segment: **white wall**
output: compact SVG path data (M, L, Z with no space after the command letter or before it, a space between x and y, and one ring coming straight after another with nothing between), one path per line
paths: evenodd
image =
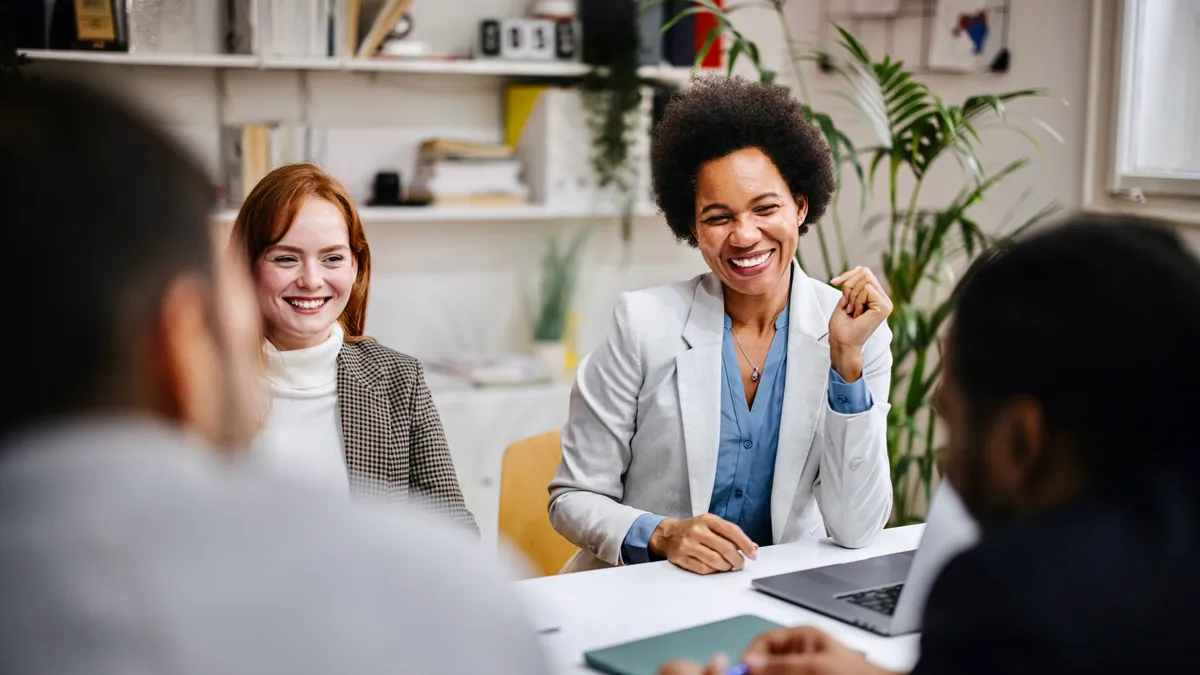
M375 171L392 168L411 173L415 143L433 133L499 140L501 132L501 83L497 79L327 72L244 71L61 64L41 64L41 68L69 70L126 93L150 108L166 125L188 141L215 172L218 124L270 119L306 119L329 130L324 165L347 184L353 195L365 203ZM375 267L367 330L386 344L422 357L449 349L524 350L529 332L523 291L534 281L546 238L581 223L442 223L369 224ZM1080 192L1089 0L1013 0L1010 42L1013 66L1008 74L926 76L936 90L953 101L977 92L1046 86L1059 100L1028 101L1012 111L1040 117L1064 135L1065 146L1046 139L1039 152L1018 136L987 135L982 153L985 165L994 168L1021 154L1035 153L1034 165L978 208L976 219L987 226L998 224L1027 188L1032 194L1017 210L1017 221L1052 198L1075 208ZM627 261L614 222L602 223L586 254L580 282L581 351L596 346L608 324L612 303L620 291L688 277L705 269L696 252L675 242L659 218L639 221ZM417 4L415 39L427 40L437 52L465 53L471 44L467 31L481 18L514 13L526 7L524 0L457 0ZM747 33L759 40L766 58L782 65L783 40L772 13L753 9L736 14ZM815 42L820 3L816 0L790 0L787 14L798 39ZM806 77L819 107L836 112L850 126L854 114L831 93L840 83L812 69ZM878 265L877 249L854 229L856 196L843 199L853 262ZM952 163L937 168L925 188L929 206L945 202L962 184ZM898 30L894 51L915 58L920 29ZM860 33L870 48L881 49L882 36L864 22ZM879 212L887 199L881 190L869 203L867 213ZM810 266L817 260L811 234L804 243Z

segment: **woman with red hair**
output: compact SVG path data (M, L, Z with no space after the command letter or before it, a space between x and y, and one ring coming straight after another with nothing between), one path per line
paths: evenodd
M240 209L232 232L233 244L241 248L252 267L265 332L264 355L274 403L258 442L260 455L294 476L356 495L415 502L477 532L476 524L464 501L440 421L418 361L363 335L370 280L370 254L361 220L344 187L313 164L298 164L277 168L256 185Z

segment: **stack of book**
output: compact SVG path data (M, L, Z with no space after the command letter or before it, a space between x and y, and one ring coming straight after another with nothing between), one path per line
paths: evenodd
M416 170L409 190L408 201L443 206L508 206L524 204L529 201L529 189L521 180L521 166L512 148L503 144L480 143L436 138L425 141L420 147Z

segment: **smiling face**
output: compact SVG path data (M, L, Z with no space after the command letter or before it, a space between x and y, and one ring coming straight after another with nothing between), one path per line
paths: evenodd
M729 291L748 296L767 295L789 282L788 272L798 244L799 225L808 210L804 197L794 198L786 182L768 156L757 148L746 148L703 164L697 173L695 238L705 261Z
M266 248L255 264L258 298L268 339L281 351L316 346L328 338L332 327L347 305L357 274L357 262L351 252L348 228L343 211L328 200L309 196L300 207L290 228L278 242Z

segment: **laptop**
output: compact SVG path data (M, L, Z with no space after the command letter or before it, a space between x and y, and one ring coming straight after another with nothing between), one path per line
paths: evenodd
M978 528L951 487L943 480L935 495L928 514L925 528L918 550L871 558L864 560L754 579L751 585L759 591L883 636L896 636L919 631L926 599L934 582L946 563L978 540Z

